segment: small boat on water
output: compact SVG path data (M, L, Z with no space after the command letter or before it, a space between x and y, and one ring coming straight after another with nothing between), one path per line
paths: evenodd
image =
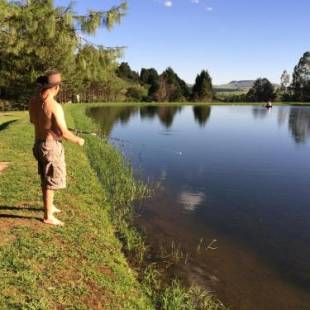
M267 109L272 108L272 102L270 101L268 102L267 102L265 106Z

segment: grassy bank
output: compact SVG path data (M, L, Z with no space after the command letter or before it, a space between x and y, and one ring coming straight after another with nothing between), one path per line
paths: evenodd
M20 112L0 113L0 161L10 162L9 166L0 177L0 293L0 309L189 309L215 309L220 306L208 295L194 288L186 290L174 281L169 285L161 285L157 270L150 267L142 269L145 246L141 237L130 224L131 212L130 204L136 199L149 193L145 186L134 181L130 167L126 164L120 154L108 144L92 136L85 136L86 142L84 149L65 143L68 172L68 190L57 192L55 204L64 210L60 217L67 225L63 228L54 228L40 222L43 215L39 179L36 173L36 164L32 156L33 132L26 113ZM84 114L85 105L72 105L65 108L69 126L87 130L93 130L93 124ZM124 253L136 264L129 265Z
M115 231L108 214L111 207L100 183L90 166L86 155L78 146L66 144L66 151L68 166L68 190L60 192L56 197L56 203L63 211L61 218L68 224L63 228L50 227L41 223L42 212L39 180L36 174L36 165L32 158L31 149L33 141L33 133L26 115L22 113L8 113L0 116L0 161L12 162L0 177L0 228L1 232L0 246L0 309L52 309L56 308L93 309L107 308L112 309L152 309L152 302L143 292L141 285L137 282L135 272L129 267L121 249L122 245L115 237Z

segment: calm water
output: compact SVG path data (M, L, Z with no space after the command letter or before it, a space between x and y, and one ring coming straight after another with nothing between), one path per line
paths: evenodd
M111 137L111 142L115 143L132 163L137 176L152 182L161 181L161 186L153 197L147 200L138 208L140 215L137 222L146 232L153 246L168 245L173 241L190 255L189 263L179 267L178 273L189 283L197 283L211 290L227 305L234 309L310 309L310 107L276 107L269 111L262 107L213 106L209 107L149 107L119 107L91 108L89 112L103 132ZM212 241L212 249L205 248Z

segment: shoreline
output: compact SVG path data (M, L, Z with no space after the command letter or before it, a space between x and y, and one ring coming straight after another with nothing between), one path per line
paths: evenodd
M174 105L183 106L205 105L208 106L258 106L265 107L266 103L262 102L223 102L219 101L207 102L191 102L193 101L185 102L143 102L129 101L127 102L94 102L66 103L62 103L62 105L67 106L75 105L80 106L78 105L94 106L98 105L99 106L149 106L147 105L156 106L176 106ZM306 106L304 107L310 106L310 102L273 102L272 105L275 106ZM6 113L16 113L21 112L26 110L18 110L0 109L0 115Z
M117 106L149 106L147 105L154 106L173 106L177 105L182 106L193 106L198 105L198 106L202 105L211 106L258 106L265 107L265 103L261 102L243 102L245 103L239 102L234 103L226 102L132 102L102 102L80 103L65 103L64 106L70 105L74 105L97 106L110 106L108 107ZM272 102L273 106L310 106L310 102Z

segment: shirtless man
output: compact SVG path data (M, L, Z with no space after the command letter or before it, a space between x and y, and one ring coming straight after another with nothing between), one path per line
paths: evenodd
M53 215L61 211L53 205L54 191L60 189L66 188L66 168L64 152L64 148L62 142L62 138L76 144L83 146L85 140L70 132L67 127L62 106L54 99L60 89L61 79L61 75L58 71L53 70L38 78L39 90L37 94L30 99L29 107L30 122L34 125L35 131L35 142L33 148L33 153L38 162L38 173L41 178L41 184L44 206L44 216L43 223L61 226L65 225Z

